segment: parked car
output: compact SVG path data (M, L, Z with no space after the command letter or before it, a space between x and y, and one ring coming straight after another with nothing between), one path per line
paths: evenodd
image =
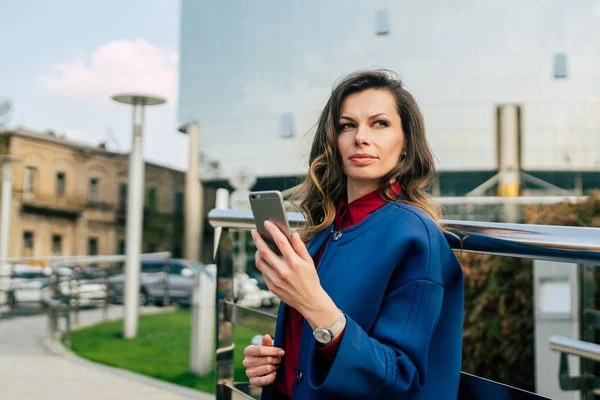
M142 261L141 266L139 304L144 305L154 304L162 306L164 297L168 294L169 302L173 304L177 304L187 306L191 305L193 291L198 273L204 270L204 265L200 263L181 259L172 259L168 260L162 260ZM112 303L123 304L125 275L121 274L109 278L109 295Z
M14 306L18 304L38 303L42 303L42 289L48 285L48 277L51 271L47 268L30 266L24 265L13 265L11 269L10 284L10 288L7 294L7 301L10 306Z

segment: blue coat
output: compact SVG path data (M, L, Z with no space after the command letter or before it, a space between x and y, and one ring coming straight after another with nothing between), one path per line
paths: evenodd
M317 235L307 247L313 257L323 243L327 244L317 268L321 284L338 307L346 314L347 323L336 358L330 366L316 350L317 344L309 324L304 320L299 360L293 394L293 399L453 399L457 398L461 364L464 292L462 270L443 234L431 218L418 208L402 203L388 203L358 224L342 231L342 235L332 235L332 226ZM282 303L279 310L274 345L283 348L286 305ZM262 400L274 400L274 384L263 389Z

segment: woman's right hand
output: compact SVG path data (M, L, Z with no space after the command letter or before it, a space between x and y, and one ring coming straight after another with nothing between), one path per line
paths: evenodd
M243 365L246 369L246 374L250 380L251 385L262 387L271 384L275 381L276 371L279 367L281 361L281 357L285 354L283 350L279 348L273 347L273 343L272 338L268 335L263 335L261 345L251 345L244 349L244 356Z

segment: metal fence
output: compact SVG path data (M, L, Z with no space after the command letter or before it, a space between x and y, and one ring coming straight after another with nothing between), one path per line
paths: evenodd
M446 238L453 249L467 252L592 265L600 265L600 229L552 226L456 221L441 221L444 225L460 239L448 234ZM213 227L223 229L215 240L219 242L216 257L217 269L216 316L216 396L217 400L242 399L250 399L260 394L260 389L252 387L247 383L234 383L234 325L239 325L263 334L268 333L273 335L275 330L275 315L235 304L233 293L233 280L235 269L233 263L232 240L231 230L249 230L255 227L251 211L214 209L209 213L208 218ZM485 383L478 386L482 392L490 394L488 390L497 390L496 399L524 398L539 398L531 394L527 394L517 389L499 385L487 387ZM287 213L292 230L305 223L303 216L298 213ZM462 373L461 378L461 391L463 385L469 385L476 377ZM556 349L564 354L582 355L565 345ZM477 396L477 388L468 395L460 398L484 398ZM597 351L600 358L600 347L591 349L587 347L587 356ZM586 389L584 395L588 395L591 391Z

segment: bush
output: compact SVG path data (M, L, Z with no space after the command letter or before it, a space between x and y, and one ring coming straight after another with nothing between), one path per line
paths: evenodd
M463 268L465 279L465 321L463 337L463 371L471 373L524 389L534 390L534 338L533 281L532 264L530 260L464 253L458 256ZM590 193L586 201L574 204L566 202L552 205L530 206L524 211L524 223L536 224L589 227L600 227L600 191ZM600 268L596 274L596 280L600 285Z

